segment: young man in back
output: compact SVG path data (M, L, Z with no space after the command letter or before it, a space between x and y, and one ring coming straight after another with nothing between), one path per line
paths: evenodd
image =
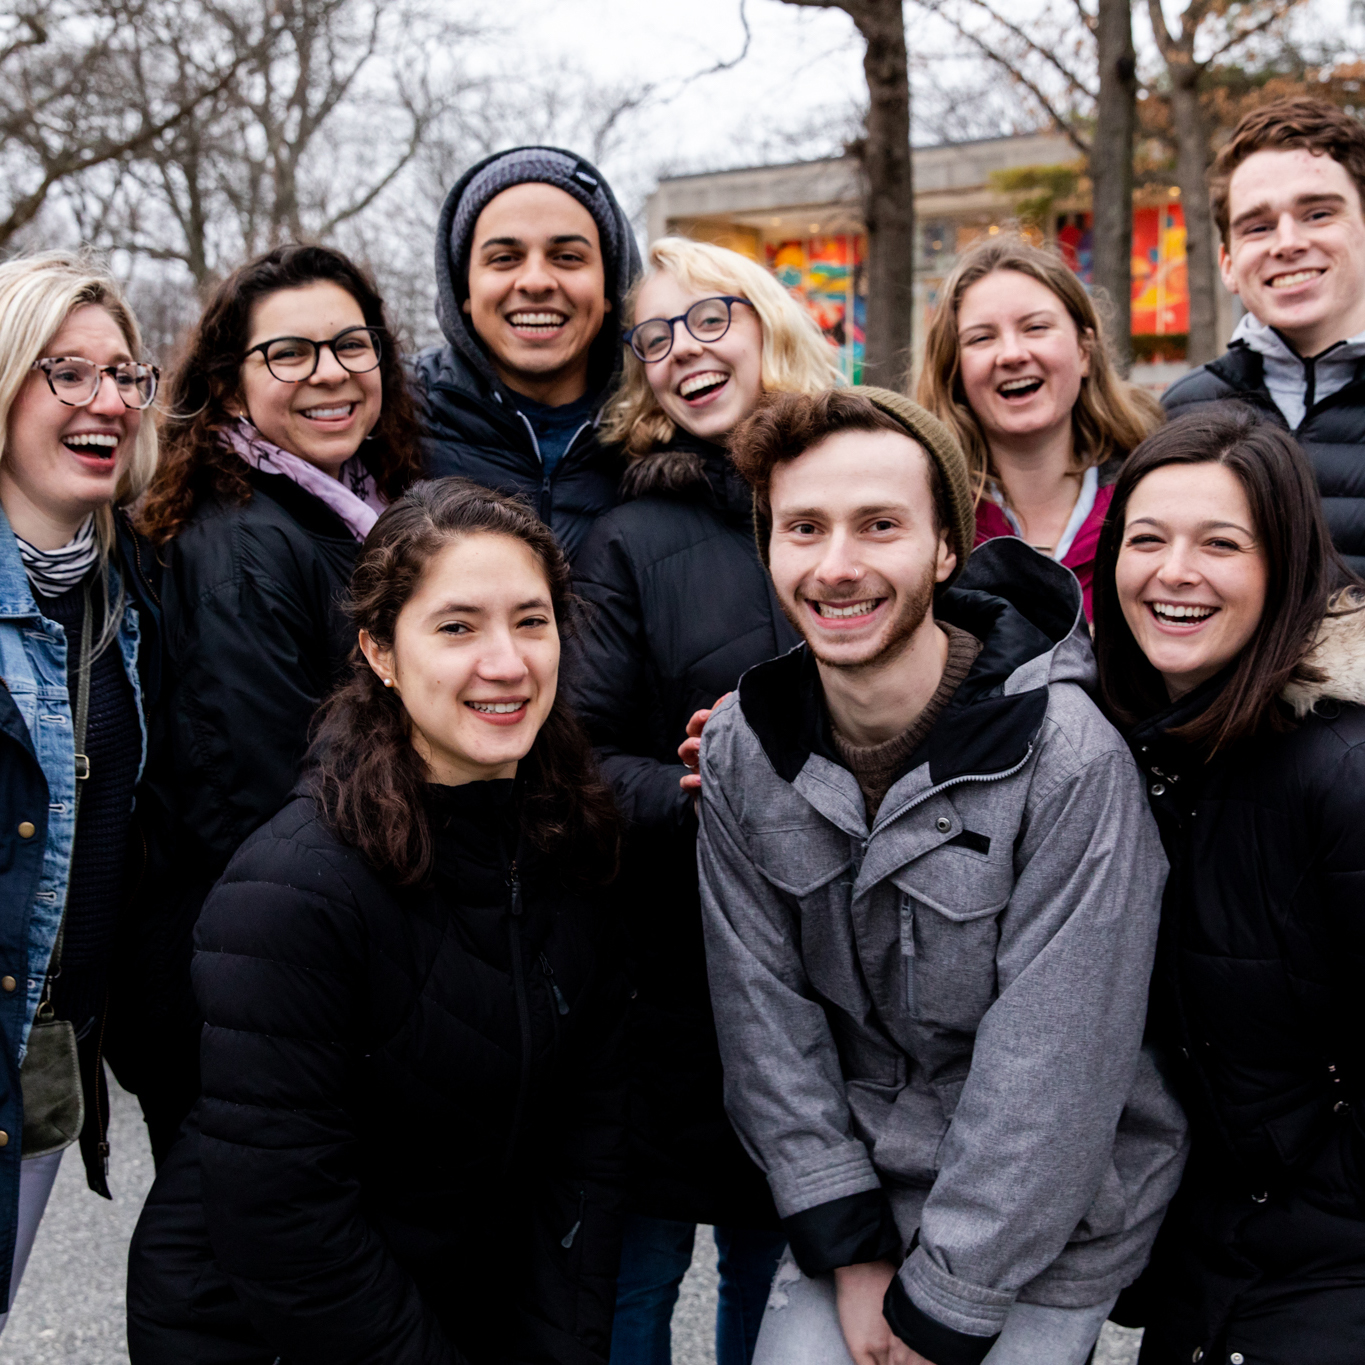
M495 154L469 170L451 190L439 218L436 255L437 313L448 342L418 355L413 376L426 432L427 465L431 476L460 475L497 490L525 495L573 557L596 516L616 504L623 461L597 442L598 415L622 365L621 320L623 299L641 268L630 223L598 170L573 153L550 147L525 147Z
M966 462L945 428L919 406L881 389L775 396L732 438L732 459L754 488L759 542L779 601L806 644L752 670L711 717L702 736L700 861L709 968L731 1120L770 1182L794 1260L780 1267L757 1347L757 1365L978 1365L1083 1365L1117 1293L1141 1271L1184 1160L1184 1119L1140 1043L1166 863L1128 749L1084 693L1094 671L1077 580L1014 538L976 549Z
M1162 401L1172 416L1202 403L1231 398L1251 403L1294 433L1313 461L1333 541L1357 573L1365 573L1365 210L1365 124L1320 99L1296 96L1248 113L1219 153L1210 175L1210 199L1221 238L1219 257L1223 281L1248 310L1232 336L1228 353L1173 384Z

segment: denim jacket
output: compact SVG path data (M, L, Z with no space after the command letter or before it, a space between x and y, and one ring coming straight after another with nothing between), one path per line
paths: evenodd
M48 790L45 831L36 817L30 820L43 836L42 872L30 906L10 908L28 913L26 1006L17 1056L21 1064L65 905L74 835L75 765L73 719L66 672L67 643L63 626L44 617L36 604L10 525L0 510L0 676L25 725ZM147 727L137 663L141 634L138 610L130 597L126 601L116 642L135 697L143 736L138 778L147 755ZM116 564L109 564L109 597L117 602L121 579Z
M73 720L66 678L67 638L62 626L45 618L36 605L9 522L0 510L0 1303L6 1302L15 1234L23 1114L19 1072L68 891L74 827L75 774ZM159 602L148 575L153 566L122 514L118 514L118 547L109 564L111 600L117 601L120 582L128 591L116 642L135 696L143 738L139 778L147 747L147 720L159 679Z

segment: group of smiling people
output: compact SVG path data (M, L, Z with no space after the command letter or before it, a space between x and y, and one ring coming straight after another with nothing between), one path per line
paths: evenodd
M1365 1344L1365 1240L1360 888L1365 877L1365 590L1332 543L1315 466L1274 414L1224 403L1175 418L1115 374L1093 300L1057 254L1007 233L966 251L939 293L916 395L842 385L819 329L765 269L728 249L669 236L641 268L628 223L595 167L555 148L521 148L478 164L452 190L438 228L438 314L448 342L405 362L368 274L333 248L285 245L240 267L216 289L163 386L119 285L81 256L48 253L0 264L0 888L0 1280L12 1304L65 1148L79 1142L90 1188L108 1195L108 1066L142 1106L158 1171L129 1253L128 1340L133 1364L668 1365L671 1317L700 1223L715 1228L719 1365L1085 1365L1107 1317L1146 1328L1141 1361L1349 1365ZM1226 266L1289 276L1274 334L1297 357L1365 295L1365 132L1311 100L1239 129L1215 171Z

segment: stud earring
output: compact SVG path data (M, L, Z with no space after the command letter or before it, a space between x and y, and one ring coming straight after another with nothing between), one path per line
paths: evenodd
M393 679L389 678L384 678L383 681L385 688L391 688L395 685Z

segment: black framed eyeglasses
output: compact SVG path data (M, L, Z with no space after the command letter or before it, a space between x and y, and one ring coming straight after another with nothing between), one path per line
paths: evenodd
M289 383L303 382L315 375L323 349L330 349L340 366L352 374L368 373L378 367L382 356L381 334L376 329L360 326L344 329L331 339L315 340L298 337L279 337L259 343L246 351L243 359L259 351L269 371L278 381Z
M134 410L146 409L155 399L160 376L159 368L150 364L130 362L101 366L85 358L72 356L41 358L31 368L43 374L52 393L65 406L84 407L96 399L104 376L113 377L116 390L125 407Z
M740 296L714 296L697 301L683 314L670 318L647 319L624 333L623 340L643 363L652 364L661 361L672 351L676 323L682 322L694 339L704 343L715 341L725 335L731 324L732 308L735 303L753 307L750 301Z

